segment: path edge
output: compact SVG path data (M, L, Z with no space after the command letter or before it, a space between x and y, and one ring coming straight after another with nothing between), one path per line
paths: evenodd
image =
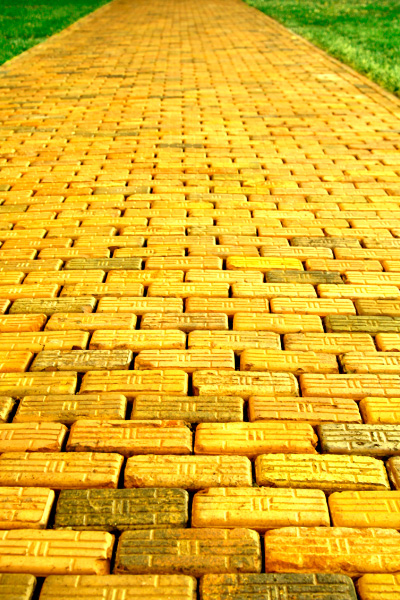
M15 65L13 64L27 59L41 52L44 46L50 42L57 41L61 38L66 37L73 33L75 30L80 28L84 22L89 21L93 18L97 17L100 13L104 12L110 8L114 4L114 0L110 0L109 2L99 7L93 11L85 15L72 23L60 31L51 35L43 41L31 47L0 65L0 77L2 72L6 72Z
M320 55L327 59L337 66L342 68L354 77L360 80L363 84L367 85L374 90L374 92L382 96L392 104L394 104L396 108L400 110L400 97L397 96L379 85L347 64L332 56L326 51L316 45L298 33L287 27L272 17L266 14L262 11L253 6L246 5L251 9L262 15L269 23L269 25L279 31L287 32L296 37ZM366 89L361 92L368 96L372 95ZM395 110L389 108L387 102L384 102L385 107L392 112ZM400 118L400 113L395 115ZM374 95L375 102L377 100L375 94Z

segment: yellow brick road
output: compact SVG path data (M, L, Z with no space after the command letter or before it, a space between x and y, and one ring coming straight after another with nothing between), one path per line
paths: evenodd
M72 593L87 598L170 598L212 600L245 597L337 598L355 600L354 576L359 600L395 599L400 595L400 366L400 101L239 0L116 0L0 68L0 593L12 589L10 600L29 596L38 578L46 578L39 600L68 599Z

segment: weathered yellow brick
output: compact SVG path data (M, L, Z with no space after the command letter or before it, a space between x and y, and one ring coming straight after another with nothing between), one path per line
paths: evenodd
M272 372L276 371L285 372L290 372L296 375L303 373L338 373L338 366L335 355L318 353L312 351L308 351L299 352L295 351L253 348L246 348L240 356L240 371L267 371Z
M57 423L38 423L31 422L27 423L12 423L0 424L0 452L56 452L61 451L61 447L67 434L67 429L64 425Z
M288 314L282 315L275 314L267 315L261 312L251 312L249 313L239 312L234 315L233 324L233 329L241 331L270 331L279 334L303 332L309 332L324 333L323 325L320 317L315 315Z
M388 374L341 374L337 375L331 374L304 374L300 376L300 384L303 396L330 397L343 397L358 400L368 396L384 397L391 396L400 396L400 376Z
M374 572L385 573L397 572L400 567L400 533L393 529L367 528L363 529L336 527L329 528L319 527L289 527L265 532L265 558L268 571L273 572L284 572L307 573L311 572L328 573L341 573L354 577L366 573Z
M162 395L187 395L188 389L188 376L184 371L176 370L144 370L142 371L100 371L90 372L84 375L80 389L79 394L96 393L107 393L111 392L122 393L128 398L133 398L139 394L148 393L156 393ZM0 395L1 393L1 378L0 380ZM56 375L55 372L50 375Z
M262 272L266 272L272 269L292 269L303 270L303 266L300 260L293 258L264 258L242 257L231 256L227 258L226 264L226 268L234 270L238 269L249 270L254 270Z
M224 369L235 369L235 360L233 350L225 349L214 349L200 348L202 349L177 350L159 349L153 350L143 350L135 357L135 369L180 369L188 373L192 373L200 369L215 369L219 370Z
M212 488L197 492L193 497L192 518L192 527L226 527L230 528L239 527L247 527L262 532L270 529L292 525L309 526L329 526L330 522L328 509L324 493L320 490L306 490L262 488Z
M331 354L340 354L348 352L377 352L372 335L364 333L325 333L321 334L305 333L299 334L285 334L283 339L285 350L289 350L297 352L313 351Z
M232 294L233 298L265 298L272 299L281 297L298 298L313 298L317 296L315 289L312 284L292 284L278 283L274 284L266 283L257 284L241 283L232 284Z
M206 270L194 269L186 271L185 282L192 283L227 283L231 284L234 283L263 283L263 273L256 271L240 271L214 270L210 269Z
M177 298L206 297L227 298L229 295L230 283L171 283L167 282L163 283L154 282L149 285L147 297L173 297Z
M385 467L383 462L375 458L360 456L346 456L326 454L322 455L310 454L265 454L257 457L255 462L257 484L262 486L275 487L322 489L326 492L345 490L389 490L390 487Z
M340 398L310 398L252 396L249 400L248 408L250 421L271 421L275 420L308 422L314 425L324 422L340 422L361 423L361 417L356 402L350 399Z
M189 428L179 421L161 421L157 420L137 421L78 420L72 425L67 445L67 451L84 452L116 452L125 456L152 454L176 455L191 454L192 450L192 435Z
M275 313L289 314L326 316L332 314L357 314L353 303L350 299L316 298L311 300L303 298L292 298L275 298L271 299L271 311Z
M43 332L26 332L25 331L12 333L0 333L0 351L5 351L9 350L18 351L27 351L35 353L44 350L66 350L85 349L89 339L89 334L85 332L77 331Z
M185 303L186 313L199 313L203 312L208 313L224 313L229 316L235 315L238 312L245 312L247 311L252 313L255 311L261 313L269 312L269 301L264 298L231 298L227 299L221 298L208 298L188 297Z
M296 378L290 373L277 373L255 372L248 373L228 371L202 370L196 371L193 375L193 386L195 395L214 395L218 393L229 395L237 395L244 398L248 398L253 395L282 396L298 396L298 386Z
M126 488L139 487L163 487L182 488L190 490L195 490L212 487L235 487L252 486L252 473L250 460L244 456L216 456L184 455L178 456L144 455L129 458L124 473L125 477L124 484Z
M85 283L67 284L62 287L60 297L67 297L92 296L96 298L111 297L115 298L126 297L138 297L143 296L144 290L143 284L136 282L130 283L116 283Z

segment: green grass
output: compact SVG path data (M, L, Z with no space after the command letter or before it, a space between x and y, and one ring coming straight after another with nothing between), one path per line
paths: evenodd
M43 41L48 37L60 31L82 17L108 2L110 0L0 0L0 64L1 64L31 47Z
M390 91L400 95L400 0L246 0L248 4L260 10L309 40L332 55L365 75Z

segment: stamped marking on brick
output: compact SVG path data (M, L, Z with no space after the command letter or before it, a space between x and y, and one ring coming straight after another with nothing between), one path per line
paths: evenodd
M346 490L381 490L390 489L389 483L385 467L382 461L374 458L361 456L317 455L305 454L265 454L257 457L256 462L256 480L258 484L270 487L307 488L316 489L321 489L327 492Z
M128 458L124 474L124 484L126 488L137 487L155 487L182 488L190 490L197 490L210 487L240 487L252 485L252 472L250 460L244 456L206 456L192 455L182 456L145 455Z
M195 493L193 498L192 517L192 527L205 527L222 528L247 527L258 531L262 533L270 529L293 525L306 526L330 526L330 520L325 495L321 490L301 490L277 488L213 488Z
M189 495L185 490L177 489L149 488L151 489L128 489L62 490L58 499L55 517L55 529L119 531L138 529L158 529L186 527L188 522Z
M141 530L124 532L119 539L114 572L119 573L163 573L166 569L172 574L178 573L199 576L209 573L261 572L261 551L259 535L254 531L242 528L232 529L219 529L206 528L202 529L187 529Z
M58 452L54 453L48 452L29 452L25 453L9 452L0 455L0 486L47 487L56 489L117 488L119 476L123 461L123 457L115 453L92 453Z

